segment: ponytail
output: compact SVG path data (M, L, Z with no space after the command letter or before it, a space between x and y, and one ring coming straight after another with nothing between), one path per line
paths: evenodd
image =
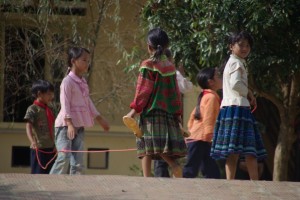
M73 58L75 60L77 59L85 52L89 54L90 54L90 51L88 49L81 47L71 47L70 49L69 47L68 54L68 61L67 59L68 68L66 74L67 76L71 70Z
M217 69L213 68L204 68L198 73L196 78L199 86L200 86L202 90L206 89L210 89L209 86L208 80L212 79L214 78L215 70ZM203 90L199 95L198 98L195 113L194 115L195 119L200 120L201 118L200 110L200 106L201 100L204 94Z
M70 73L71 69L71 67L69 67L68 66L67 71L65 75L66 76Z
M169 43L169 38L166 32L159 28L153 28L155 29L151 29L148 33L147 42L155 52L153 56L152 57L153 61L155 62L159 61L161 56L163 55L166 48L168 47Z
M157 45L156 51L155 52L153 56L153 60L155 61L159 61L161 56L163 53L163 49L161 45Z
M200 106L201 100L203 96L203 90L199 95L197 101L196 109L195 112L194 117L195 119L200 120L201 118L200 110Z

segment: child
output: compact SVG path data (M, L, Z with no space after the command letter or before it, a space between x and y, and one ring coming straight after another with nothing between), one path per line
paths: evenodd
M172 170L175 177L182 177L182 172L181 168L175 159L186 156L186 147L179 125L179 119L182 112L182 106L180 94L176 79L176 71L175 66L165 57L165 51L169 43L169 38L165 31L164 31L159 28L154 28L148 32L148 51L150 55L150 58L142 62L140 68L140 73L138 78L135 97L132 103L130 104L131 110L126 116L128 118L133 118L136 114L140 114L140 127L143 133L143 137L137 139L138 157L142 159L142 167L144 177L149 177L151 173L151 159L163 159L168 163Z
M256 107L256 101L252 93L248 88L247 72L245 68L245 59L249 54L253 44L253 39L247 32L243 31L237 34L233 34L230 38L229 42L231 53L230 57L225 67L223 75L223 97L221 105L221 108L215 127L211 152L211 156L215 159L226 159L225 170L227 179L234 179L239 156L245 157L247 167L250 179L254 180L258 180L258 172L257 159L262 159L266 157L266 151L263 145L262 141L255 119L251 113L250 106Z
M32 105L28 107L26 114L24 118L26 121L26 130L27 136L31 144L30 146L31 150L31 174L49 174L51 168L54 162L53 161L56 153L55 149L53 131L54 120L54 116L52 110L47 105L53 100L54 94L54 86L50 82L43 80L39 80L34 82L31 89L32 94L35 99Z
M178 68L178 70L176 70L176 77L180 93L184 94L192 91L193 87L193 83L185 78L184 75L184 69L181 63ZM174 63L171 51L170 49L166 49L165 52L165 54L170 62Z
M188 178L195 178L201 169L203 177L208 178L220 178L220 174L218 166L216 162L210 156L211 141L213 136L214 125L218 115L220 107L220 98L216 92L222 88L222 82L217 69L215 68L205 68L198 73L197 77L197 81L202 90L198 97L197 105L192 112L189 119L188 124L188 129L191 135L187 140L188 152L187 161L183 169L183 177Z
M82 151L84 144L84 127L91 127L94 123L95 118L105 131L108 131L110 127L108 123L104 117L100 115L89 96L89 90L88 85L82 74L87 73L90 60L90 55L88 49L77 47L69 48L68 57L68 64L69 66L67 75L63 80L60 87L60 99L61 109L55 121L55 137L56 147L59 153L57 158L51 170L50 174L67 174L70 163L70 174L82 174L83 170L83 153L79 152L59 152L65 150Z
M176 71L176 78L178 85L179 90L181 94L185 94L192 91L193 87L193 83L184 77L184 69L182 65L180 65ZM170 177L169 173L168 164L163 160L155 160L154 163L154 176L157 177ZM171 51L169 50L171 49L166 49L165 52L166 57L167 57L170 62L174 63Z

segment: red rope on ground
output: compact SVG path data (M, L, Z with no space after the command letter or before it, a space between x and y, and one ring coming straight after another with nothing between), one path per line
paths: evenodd
M55 151L51 152L48 152L41 150L37 148L34 150L36 151L36 155L39 166L43 169L47 169L48 165L55 159L58 153L59 152L63 152L65 153L70 152L68 153L72 152L76 152L91 153L95 153L112 152L122 152L131 151L135 151L138 149L134 148L136 149L131 148L133 149L125 149L109 150L100 150L86 151L82 150L84 151L80 151L68 150L64 149L60 151L53 150ZM39 157L38 152L46 153L47 154L51 154L55 153L55 154L51 160L44 166L41 164Z
M55 159L58 153L55 149L53 152L47 152L40 150L37 148L34 150L36 151L36 155L38 163L41 168L45 170L46 168L47 170L48 165ZM43 153L47 153L48 154L56 152L52 159L46 163L46 165L44 166L41 164L38 153L39 151Z
M131 151L135 151L138 149L134 148L136 149L131 148L133 149L126 149L110 150L96 150L90 151L80 150L74 151L76 150L68 150L64 149L58 152L66 152L64 153L69 152L74 152L89 153L95 153L110 152L122 152Z

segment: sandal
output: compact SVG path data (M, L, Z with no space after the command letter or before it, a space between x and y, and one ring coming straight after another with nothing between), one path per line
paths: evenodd
M130 129L131 129L136 137L140 138L144 135L143 134L138 125L135 119L127 116L124 116L123 119L123 123Z

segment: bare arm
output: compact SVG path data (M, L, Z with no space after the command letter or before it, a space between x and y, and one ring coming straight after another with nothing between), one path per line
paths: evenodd
M72 140L74 139L75 135L75 130L74 126L72 122L72 119L70 118L65 118L66 123L68 127L68 129L67 134L69 139Z
M131 109L130 111L126 116L133 118L134 118L134 117L137 113L135 109Z
M248 93L248 99L250 103L251 106L256 107L257 105L256 99L253 94L253 93L249 88Z
M105 131L109 131L110 127L110 126L108 122L102 115L98 115L96 118L97 122L101 125L104 130Z
M26 133L28 138L30 142L31 143L30 148L35 149L37 148L37 145L35 139L32 134L32 124L29 122L27 122L26 125Z

